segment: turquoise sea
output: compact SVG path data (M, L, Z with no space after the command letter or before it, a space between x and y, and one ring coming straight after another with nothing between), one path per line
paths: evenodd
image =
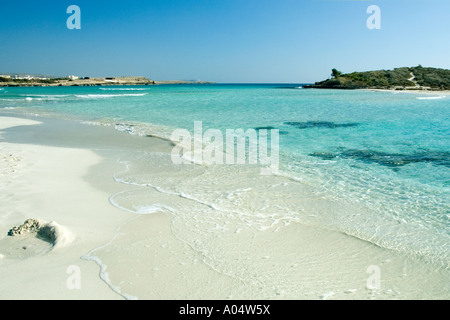
M277 128L280 133L280 175L307 185L315 198L331 201L339 206L318 208L302 218L291 198L295 196L295 190L279 193L266 191L270 201L271 209L284 219L298 219L341 231L377 245L419 257L444 269L450 269L450 96L398 92L347 91L302 89L300 84L213 84L209 85L171 85L132 87L62 87L0 88L0 114L19 113L46 116L56 116L79 120L92 124L110 125L131 134L160 136L168 138L177 127L194 131L194 121L203 121L203 129L248 129ZM195 190L197 200L203 196L201 188ZM151 180L152 185L169 188ZM214 201L205 197L202 202ZM220 206L220 201L215 201L214 206Z

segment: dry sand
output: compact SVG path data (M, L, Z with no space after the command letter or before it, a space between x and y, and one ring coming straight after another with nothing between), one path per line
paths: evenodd
M98 266L90 262L80 259L82 255L112 236L116 225L125 218L123 214L107 202L108 195L90 186L83 178L87 174L90 167L100 162L101 158L92 151L79 149L59 148L35 145L13 144L0 142L0 194L1 200L0 223L0 254L4 257L0 261L0 299L116 299L121 297L111 291L99 277ZM14 226L21 225L28 217L57 222L75 237L72 242L47 252L51 245L30 235L7 237L8 230ZM14 118L0 117L0 130L15 126L34 125L39 122ZM75 274L75 270L80 272L80 289L67 287L67 282L71 280L70 276Z

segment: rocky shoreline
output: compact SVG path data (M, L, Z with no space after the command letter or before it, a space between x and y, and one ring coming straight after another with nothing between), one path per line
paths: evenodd
M187 81L179 80L157 81L142 77L116 77L112 78L96 78L70 79L53 79L45 80L35 79L23 81L18 81L10 79L6 81L0 81L0 87L44 87L67 86L118 86L153 85L176 84L211 84L215 82L199 81Z

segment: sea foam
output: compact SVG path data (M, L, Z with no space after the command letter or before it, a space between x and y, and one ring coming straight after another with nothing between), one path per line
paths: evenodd
M430 97L417 97L418 100L436 100L446 98L446 96L434 96Z
M89 99L101 99L119 97L139 97L147 95L147 93L140 93L138 94L90 94L78 95L74 95L78 98Z
M148 89L143 88L99 88L100 90L107 91L144 91Z

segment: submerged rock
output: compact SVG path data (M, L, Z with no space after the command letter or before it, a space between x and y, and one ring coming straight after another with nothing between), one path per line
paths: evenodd
M450 167L450 152L442 151L443 152L431 151L410 154L390 153L371 150L341 149L340 151L335 153L323 152L319 152L311 153L310 156L318 157L324 160L331 160L340 158L343 159L353 159L368 163L374 163L394 168L416 163L429 163L435 165Z
M280 131L278 131L279 135L286 135L289 133L286 131L280 130L278 128L271 126L264 126L262 127L255 127L254 130L255 130L259 133L260 130L268 130L266 131L274 130L278 130Z
M326 121L314 121L298 122L294 122L291 121L283 123L285 124L300 129L322 128L330 129L343 128L351 127L355 127L359 125L359 123L337 123Z

